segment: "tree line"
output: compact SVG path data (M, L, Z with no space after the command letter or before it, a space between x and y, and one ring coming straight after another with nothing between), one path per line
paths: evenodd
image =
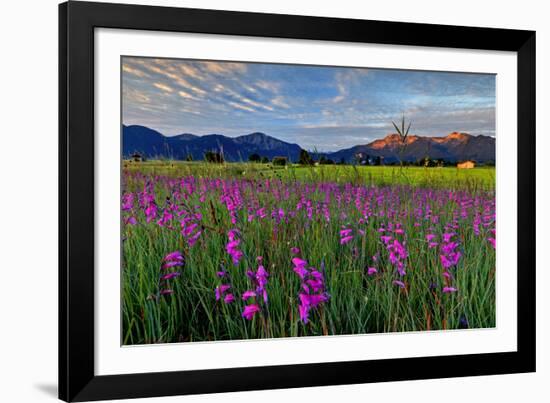
M356 165L368 165L373 166L390 165L416 166L423 167L440 167L455 166L457 162L443 159L433 159L428 156L412 161L385 160L380 156L371 156L360 153L355 155L350 163ZM321 154L316 158L306 150L301 149L297 163L301 165L343 165L349 163L342 157L339 161L335 161ZM262 156L257 153L251 153L248 158L249 162L266 164L271 163L278 166L283 166L289 163L288 158L283 156L274 156L271 160L266 156ZM204 161L212 163L224 163L225 161L222 153L214 151L208 151L204 153ZM193 157L189 154L185 161L193 161ZM491 166L495 163L490 161L482 165Z

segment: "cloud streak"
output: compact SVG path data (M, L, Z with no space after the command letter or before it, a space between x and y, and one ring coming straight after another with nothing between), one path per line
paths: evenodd
M169 87L169 86L162 83L154 82L156 83L153 83L154 86L162 91L166 92L171 93L174 91L173 88Z

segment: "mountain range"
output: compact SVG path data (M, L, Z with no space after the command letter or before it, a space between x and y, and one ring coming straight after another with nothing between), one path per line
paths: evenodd
M142 126L134 125L130 126L123 126L123 156L127 158L136 152L147 158L154 158L161 157L182 160L191 155L194 160L203 160L205 151L223 151L225 161L247 161L249 156L254 153L267 157L271 160L274 156L282 156L287 157L292 161L297 161L301 150L300 145L288 143L262 133L253 133L237 137L229 137L219 134L212 134L201 136L186 133L174 136L165 136L155 130Z
M329 154L329 158L339 162L342 158L347 162L359 154L372 157L382 157L386 163L398 162L400 158L404 161L414 162L426 157L454 162L466 160L473 160L479 162L495 162L495 138L482 135L475 136L465 133L454 132L442 137L429 137L414 135L407 135L406 144L400 157L401 141L399 134L390 134L383 138L364 145L358 145Z
M229 137L219 134L212 134L200 136L187 133L174 136L165 136L157 131L144 126L134 125L129 126L123 125L123 155L126 159L136 152L147 158L167 158L182 160L191 155L194 160L202 160L206 151L222 151L226 161L246 161L252 153L271 159L276 156L283 156L294 162L298 161L301 148L298 144L288 143L259 132L236 137ZM431 137L412 135L407 136L407 145L400 157L401 143L399 134L390 134L385 137L366 144L328 153L322 153L323 156L336 162L352 162L358 158L380 157L387 163L397 162L401 156L402 161L416 161L427 156L433 159L441 159L452 162L471 159L480 162L495 162L495 138L482 135L475 136L465 133L454 132L442 137Z

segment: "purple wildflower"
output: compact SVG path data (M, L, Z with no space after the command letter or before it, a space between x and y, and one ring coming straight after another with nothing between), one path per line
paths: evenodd
M202 233L202 231L197 231L196 233L187 239L189 247L193 247L201 235Z
M452 237L453 237L457 234L453 233L444 233L443 236L443 242L445 243L449 243Z
M137 219L133 216L128 217L125 221L125 223L131 225L136 225L137 223Z
M134 194L132 193L126 193L128 194L124 194L122 200L122 209L123 211L127 211L132 210L134 202Z
M233 264L237 266L244 255L242 251L238 249L241 242L236 236L236 232L233 230L228 232L229 241L226 246L227 253L231 256Z
M226 284L222 284L218 286L217 286L215 290L215 297L216 301L220 300L231 287L230 285Z
M324 262L321 263L321 272L312 267L307 268L307 261L299 258L293 258L292 261L295 266L293 269L300 278L301 282L301 292L298 294L299 302L298 306L300 319L304 324L308 324L310 310L329 300L329 295L325 292L324 271Z
M340 231L340 237L344 237L348 236L352 233L352 229L345 229Z
M297 267L303 268L304 267L307 265L307 261L298 257L296 257L292 259L292 263Z
M177 277L181 274L178 272L172 272L167 274L163 276L162 275L162 280L169 280L173 278Z
M391 240L392 238L393 237L384 235L380 237L380 238L384 244L388 244Z
M344 229L340 231L340 244L343 245L344 245L350 242L353 238L352 231L354 230L347 228L349 229Z
M250 299L248 298L256 297L256 292L252 290L246 290L242 295L242 299L245 300Z
M397 286L401 288L405 288L405 286L404 282L403 282L399 280L394 280L392 283L392 284Z
M183 262L184 260L184 258L181 252L179 251L175 251L166 255L163 260L166 261L178 261Z
M245 307L242 313L242 317L247 319L248 320L252 320L255 314L260 311L260 307L256 304L252 304L245 306Z
M340 239L340 244L343 245L344 245L350 242L353 238L353 236L347 236Z

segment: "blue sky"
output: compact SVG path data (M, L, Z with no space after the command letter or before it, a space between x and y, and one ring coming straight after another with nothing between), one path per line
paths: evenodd
M370 142L394 131L391 122L400 120L403 113L408 120L412 120L411 133L426 136L444 136L454 131L495 136L495 75L476 74L292 65L124 57L122 63L123 123L148 126L166 135L189 133L200 135L216 133L234 137L259 131L312 150L332 151Z

